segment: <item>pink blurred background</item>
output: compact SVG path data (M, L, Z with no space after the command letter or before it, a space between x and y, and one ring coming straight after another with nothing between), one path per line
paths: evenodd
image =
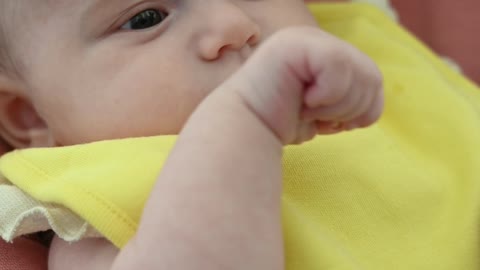
M399 12L402 23L430 46L438 53L449 57L459 64L468 77L480 84L480 0L392 0L393 4Z

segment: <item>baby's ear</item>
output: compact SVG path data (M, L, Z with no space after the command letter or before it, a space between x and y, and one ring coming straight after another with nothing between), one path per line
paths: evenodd
M48 128L44 121L39 116L33 105L31 103L28 98L24 97L21 93L25 93L19 84L12 80L0 74L0 136L14 148L19 149L34 147L44 147L53 146L53 142Z

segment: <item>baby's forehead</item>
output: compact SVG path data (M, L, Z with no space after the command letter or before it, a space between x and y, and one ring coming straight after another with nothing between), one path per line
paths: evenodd
M16 27L21 26L38 19L38 15L44 14L48 11L52 12L55 11L57 6L61 6L57 3L66 2L70 2L70 0L65 1L59 0L0 0L0 6L1 20L2 26L7 27L15 26Z
M99 1L116 2L109 0L0 0L1 4L0 8L5 11L3 15L7 16L11 20L16 21L20 20L24 22L29 19L36 20L44 20L61 12L72 11L80 12L81 11L92 2Z
M68 4L77 2L79 4L84 1L62 0L0 0L0 54L2 64L9 62L14 62L13 66L18 66L22 59L28 54L27 51L31 48L36 46L35 39L45 32L41 25L47 21L49 17L53 16L67 6ZM4 57L6 55L9 57Z
M94 3L108 2L114 5L115 1L122 2L125 0L0 0L0 16L3 17L0 22L4 28L8 31L10 35L20 35L22 32L29 35L47 30L42 26L49 22L72 25L74 21L77 24L82 22L82 14L88 9L92 9Z
M23 3L24 7L37 8L43 11L47 11L51 12L60 11L73 10L77 13L81 13L87 11L91 11L96 9L108 7L109 8L115 9L116 6L129 5L136 5L141 1L135 0L15 0ZM12 0L0 0L3 1L14 1Z
M73 21L82 24L93 17L98 19L99 17L112 15L113 14L119 14L128 7L136 6L142 1L136 0L0 0L1 2L10 3L9 5L10 13L17 14L15 17L21 19L23 24L25 18L33 20L36 22L42 23L48 20L62 19L69 21L70 25ZM176 0L168 0L171 1L178 1Z

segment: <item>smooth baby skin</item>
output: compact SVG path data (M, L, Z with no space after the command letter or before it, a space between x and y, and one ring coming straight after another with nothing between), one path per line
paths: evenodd
M375 122L380 116L383 106L381 76L375 65L354 48L315 28L293 28L279 32L267 41L242 68L204 100L188 121L159 178L148 202L137 235L117 256L114 248L104 241L88 240L72 245L56 240L52 246L50 262L51 269L65 269L80 264L83 269L107 269L114 260L112 269L163 269L283 269L284 263L280 216L282 146L307 141L317 134L328 134L343 131L337 127L365 127ZM210 220L222 220L222 223L212 224ZM93 260L91 254L102 254ZM341 123L332 126L324 123Z

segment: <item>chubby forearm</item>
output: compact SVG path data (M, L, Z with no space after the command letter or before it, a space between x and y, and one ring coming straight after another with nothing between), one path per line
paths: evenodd
M107 240L102 238L90 238L82 240L78 242L68 243L62 240L57 235L53 240L50 249L48 261L48 270L103 270L110 269L114 260L118 254L118 249Z
M113 269L131 269L135 267L147 269L283 269L283 246L281 234L280 209L281 187L281 159L282 145L272 132L239 100L239 96L230 94L228 89L217 89L215 93L209 96L195 112L187 123L158 180L147 203L137 235L120 254Z

